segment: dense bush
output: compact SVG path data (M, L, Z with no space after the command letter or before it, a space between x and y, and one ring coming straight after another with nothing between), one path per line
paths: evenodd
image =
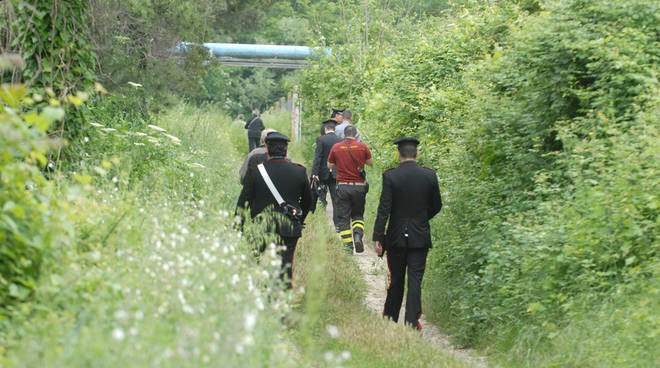
M365 68L350 67L350 51L358 52L358 47L348 48L348 60L322 64L305 75L315 104L349 104L359 107L357 126L365 132L382 168L390 164L395 153L391 140L402 135L418 135L422 141L420 161L437 169L445 205L434 226L436 250L431 253L425 288L428 303L426 309L463 342L499 341L522 359L540 359L531 365L552 364L526 353L531 349L540 355L540 340L551 345L573 321L601 332L601 324L611 323L617 317L600 315L601 321L587 321L584 316L601 305L615 305L628 310L646 310L657 281L658 249L658 78L660 43L658 36L658 4L644 0L625 3L569 0L544 4L541 11L531 14L506 4L457 10L421 26L415 34L400 36L387 57ZM621 330L618 337L623 341L638 341L624 347L632 354L658 332L657 304L636 316L650 328ZM596 355L613 363L619 361L590 344L592 356L576 362L593 364ZM341 95L338 87L359 81L361 92ZM576 357L554 357L564 364ZM625 304L621 295L638 295ZM640 353L637 358L652 361L654 357ZM504 341L518 341L515 350Z
M0 90L0 276L0 316L5 315L7 307L14 303L26 300L31 294L39 277L44 264L52 267L55 259L53 252L63 252L70 246L73 231L67 204L62 194L53 184L45 179L40 169L45 167L47 163L46 154L55 142L48 139L46 132L52 123L64 118L64 109L50 105L42 108L25 107L25 102L33 99L26 96L26 88L21 85L1 85Z

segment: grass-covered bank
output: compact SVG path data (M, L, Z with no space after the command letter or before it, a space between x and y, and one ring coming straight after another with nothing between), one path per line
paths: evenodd
M297 330L295 338L306 363L316 362L314 366L332 366L338 364L349 367L466 367L470 365L455 358L424 340L419 333L401 324L396 324L367 309L364 303L366 286L363 276L353 258L345 254L340 240L323 212L318 210L308 221L307 229L299 243L295 260L294 285L305 287L305 296L300 306L295 309L287 322Z
M231 121L215 108L197 108L179 105L147 123L126 125L107 116L93 124L84 142L89 147L84 160L73 164L79 168L74 175L57 179L58 186L74 188L67 198L76 232L65 255L57 255L56 267L43 269L32 297L7 307L8 319L3 320L1 366L12 367L36 366L47 367L77 366L114 367L118 366L167 367L234 366L297 366L291 345L283 336L286 331L279 318L290 309L291 295L282 292L276 281L277 267L268 251L259 263L251 256L249 247L231 228L236 196L239 190L237 169L243 159L247 144L243 127L232 127Z

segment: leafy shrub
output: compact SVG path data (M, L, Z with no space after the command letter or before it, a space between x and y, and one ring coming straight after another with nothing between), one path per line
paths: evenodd
M73 231L69 218L66 202L61 199L58 189L50 182L45 179L40 169L47 164L46 153L55 142L48 139L46 132L51 124L62 119L65 111L60 107L48 106L40 109L34 108L23 108L25 101L32 99L27 97L25 87L17 85L1 85L0 90L0 167L0 314L4 314L8 305L14 302L26 300L34 288L44 265L53 265L53 252L69 246Z
M395 151L391 141L402 134L421 137L420 161L437 169L445 206L433 225L435 250L431 254L425 285L428 311L462 342L497 341L504 350L512 339L521 344L510 352L526 358L531 350L541 353L540 341L552 346L558 331L580 320L588 308L598 308L611 293L640 294L639 300L648 300L658 273L658 123L659 113L657 72L659 65L658 4L645 0L622 3L597 0L570 0L547 3L539 13L536 2L524 2L528 13L506 3L455 10L420 26L414 34L401 35L387 56L365 68L345 69L343 62L322 64L305 74L315 105L355 102L362 110L360 125L382 168L390 165ZM627 329L625 339L647 344L653 333ZM361 94L342 95L338 86L350 81L360 81ZM598 314L604 320L584 325L596 329L621 315L617 317ZM589 344L593 356L606 356L593 344ZM650 331L658 331L657 321L650 319Z

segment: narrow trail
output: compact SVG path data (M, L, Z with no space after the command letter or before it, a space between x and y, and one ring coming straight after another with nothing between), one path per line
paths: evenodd
M380 318L385 301L389 270L388 272L386 260L377 256L372 244L365 235L365 249L363 253L353 255L360 269L365 281L367 288L364 303L370 310L375 312ZM438 348L459 359L468 362L474 367L487 368L486 359L484 356L480 356L477 352L471 349L460 349L451 344L449 335L441 333L437 327L425 319L423 314L419 321L423 327L421 336ZM326 210L326 215L331 226L332 226L332 204L329 200ZM402 308L405 308L405 296ZM399 323L403 323L403 319L400 319Z

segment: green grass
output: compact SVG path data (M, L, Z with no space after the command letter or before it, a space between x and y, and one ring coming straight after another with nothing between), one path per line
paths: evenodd
M240 187L236 172L246 153L245 132L212 107L197 108L179 104L148 123L167 131L144 127L141 131L128 131L117 125L118 132L99 131L90 135L89 157L77 164L78 178L58 178L58 185L71 188L68 199L76 220L76 245L58 261L58 268L44 271L32 299L11 309L11 319L3 321L0 367L115 367L120 366L143 367L288 367L301 366L344 367L463 366L423 340L415 331L382 319L363 305L365 285L356 263L342 251L340 243L321 212L311 216L295 257L294 292L283 291L276 275L279 269L274 252L268 249L260 259L253 258L249 243L232 228L233 209ZM292 159L302 162L303 145L292 145ZM289 117L282 114L264 119L283 126ZM335 326L339 334L333 338L327 331ZM112 128L111 118L103 124Z
M400 324L385 320L379 315L369 310L363 303L366 287L363 277L352 257L345 254L340 241L328 223L324 213L317 212L309 221L308 227L296 250L294 283L304 286L306 293L303 301L292 318L292 324L298 328L297 340L306 362L318 361L318 366L331 366L341 361L342 366L353 367L459 367L470 366L466 363L459 361L433 346L417 332ZM338 333L334 338L328 331L336 327ZM336 354L340 351L351 359L342 361L342 353Z
M269 251L259 260L251 256L249 246L232 228L233 209L239 189L237 169L243 157L237 138L243 131L230 127L230 121L212 108L196 109L181 105L151 122L181 140L180 147L171 139L147 129L143 132L158 138L154 146L114 143L111 151L99 152L88 164L92 183L83 185L72 181L67 185L78 186L81 194L70 199L78 217L76 254L60 261L59 268L46 273L40 281L34 299L13 308L11 324L5 332L0 367L118 367L181 367L226 366L230 367L299 366L280 319L290 308L292 294L283 292L276 276L279 269L274 253ZM113 138L101 133L90 140L128 139L122 130ZM92 170L107 157L106 171Z

